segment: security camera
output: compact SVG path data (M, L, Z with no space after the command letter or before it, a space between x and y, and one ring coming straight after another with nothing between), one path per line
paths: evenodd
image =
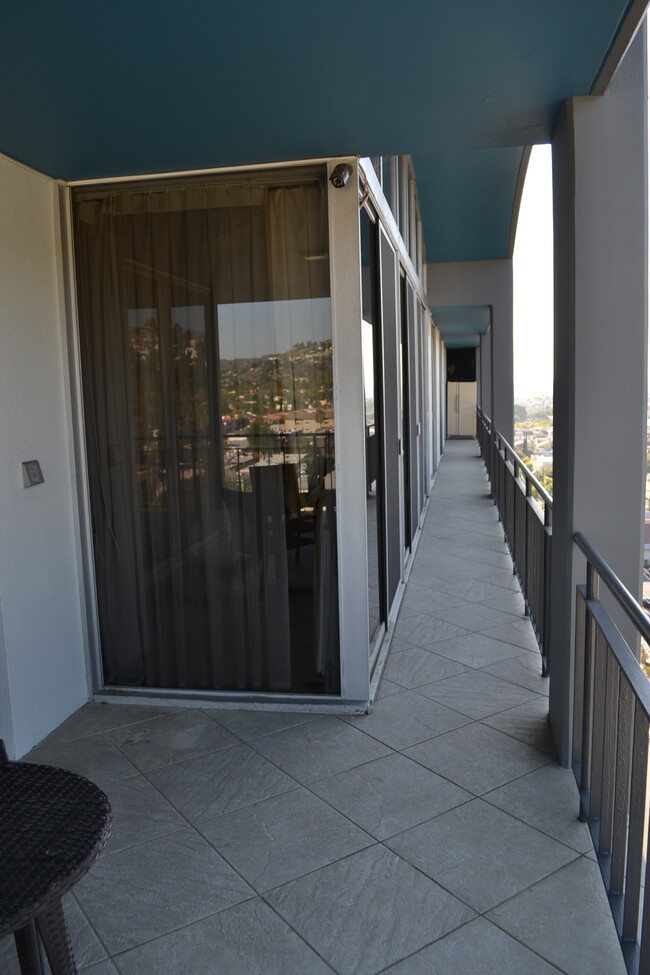
M330 180L335 188L341 188L345 186L352 172L352 167L348 164L341 163L337 165L330 175Z

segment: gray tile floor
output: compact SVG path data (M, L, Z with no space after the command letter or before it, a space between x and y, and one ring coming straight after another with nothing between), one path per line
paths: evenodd
M504 542L475 442L448 442L406 593L377 703L369 715L344 717L264 712L177 709L90 703L27 756L31 760L63 765L95 779L108 793L114 810L114 831L104 854L65 902L79 966L88 975L326 975L504 975L624 975L625 970L587 830L577 820L577 795L571 773L557 766L546 720L546 683ZM17 972L11 938L0 944L0 972Z

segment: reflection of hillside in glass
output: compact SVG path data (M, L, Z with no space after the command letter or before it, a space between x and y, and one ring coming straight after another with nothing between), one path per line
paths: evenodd
M320 473L333 469L333 384L331 339L298 341L288 351L248 358L220 359L222 421L223 425L225 479L228 486L241 491L250 491L250 467L262 464L291 464L296 467L299 490L309 493Z
M271 425L275 414L306 411L317 413L320 422L325 421L325 413L332 410L333 389L331 343L331 310L329 297L303 299L247 302L219 305L217 310L222 416L229 432L244 420L254 424L255 432L271 432Z
M135 430L136 472L142 509L167 505L167 476L165 460L164 414L161 360L161 346L158 322L153 308L129 312L129 326L128 336L131 355L129 364L130 386L133 404L133 421Z
M231 489L251 491L249 467L261 464L288 463L296 465L300 489L308 492L318 472L333 469L333 379L331 338L307 339L281 352L250 356L219 357L219 425L222 435L223 480ZM167 477L161 345L168 346L173 372L175 403L175 441L181 504L196 505L207 485L211 446L208 341L202 319L203 307L174 308L171 334L162 336L154 308L129 311L130 372L137 446L137 477L142 508L167 506ZM274 330L286 341L293 331L303 335L329 331L329 299L318 299L316 315L305 307L313 302L260 303L249 325L259 329L261 311L269 324L275 319L280 325ZM238 307L234 305L219 327L219 338L227 352L250 351L269 339L243 338L246 331ZM299 304L301 316L287 315L287 307Z
M161 346L167 346L171 367L174 392L175 450L180 503L184 506L193 506L201 502L201 493L208 489L204 479L208 471L211 442L210 431L208 360L205 337L196 326L191 330L175 320L186 309L172 309L174 322L169 334L162 336L156 315L152 308L146 318L142 309L129 313L130 368L137 455L136 469L142 507L167 506L168 460L166 456L166 435L163 396L164 377L161 366Z
M254 415L260 429L269 429L277 415L307 411L313 412L317 420L324 421L333 404L332 344L330 339L319 343L300 343L286 352L253 359L220 360L222 411L224 423L232 426L246 416Z

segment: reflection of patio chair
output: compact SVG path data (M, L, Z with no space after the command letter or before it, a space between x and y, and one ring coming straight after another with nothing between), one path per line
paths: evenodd
M297 464L293 463L283 463L282 467L285 513L287 550L296 549L296 562L299 557L300 549L306 545L313 545L315 540L315 528L318 503L317 496L314 504L310 503L309 499L299 491Z

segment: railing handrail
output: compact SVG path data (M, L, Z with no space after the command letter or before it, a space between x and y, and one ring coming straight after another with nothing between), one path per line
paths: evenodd
M631 593L611 568L587 540L580 531L573 534L573 540L583 553L596 572L599 578L606 586L621 608L646 641L650 645L650 620L638 601ZM647 701L650 705L650 689Z
M523 461L512 446L507 440L494 426L490 418L478 407L479 416L486 421L486 425L492 436L498 440L497 446L503 449L505 453L509 455L516 470L521 471L525 480L529 482L541 496L545 504L552 510L553 505L553 501L552 497L547 490L530 470Z
M577 549L586 559L586 583L576 585L576 622L573 647L572 763L580 791L580 820L589 823L629 975L650 974L650 898L642 896L648 856L646 846L648 778L648 749L650 729L650 685L635 654L636 635L631 644L626 641L600 597L600 588L634 626L634 632L650 643L650 621L642 607L602 557L579 531L572 536ZM506 537L544 660L548 653L548 635L550 619L550 563L552 528L547 519L551 498L479 409L479 442ZM540 546L538 504L532 504L531 483L545 501L544 544ZM542 586L535 560L543 558ZM524 499L521 478L526 478Z
M545 504L552 510L553 504L553 500L550 494L524 462L514 449L502 435L497 432L503 446L513 461L515 468L523 474L525 480L529 482L541 496Z

